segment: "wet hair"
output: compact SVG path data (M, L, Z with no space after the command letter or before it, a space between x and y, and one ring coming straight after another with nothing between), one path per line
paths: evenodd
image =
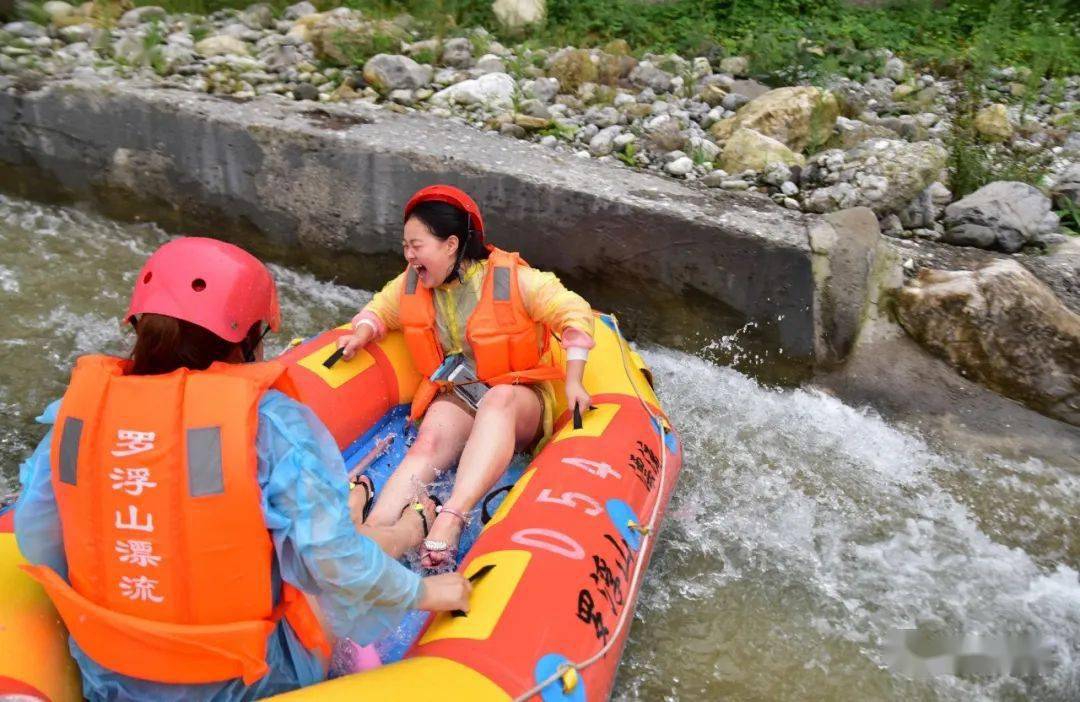
M238 343L230 342L202 327L170 316L148 313L140 316L135 325L137 337L131 356L133 362L130 375L153 375L169 373L178 369L204 370L216 361L227 361L235 356L248 357L247 350L253 351L262 337L261 323L254 324L243 341Z
M419 204L412 210L409 219L416 218L423 222L435 237L445 241L452 235L457 236L461 247L466 234L468 223L468 215L462 210L450 204L436 201L427 201ZM488 258L488 252L477 233L473 232L468 241L464 244L463 257L473 260L480 260ZM459 255L459 262L463 256Z

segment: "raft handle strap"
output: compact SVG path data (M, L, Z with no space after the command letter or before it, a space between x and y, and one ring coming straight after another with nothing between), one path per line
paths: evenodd
M331 355L324 360L322 364L325 368L330 369L343 357L344 351L344 347L340 347L331 354Z
M492 519L493 515L490 510L490 502L500 494L504 492L508 493L514 487L513 483L499 488L488 493L483 500L481 507L481 524L486 525Z

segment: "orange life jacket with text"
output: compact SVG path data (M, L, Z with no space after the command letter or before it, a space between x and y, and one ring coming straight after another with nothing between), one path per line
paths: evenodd
M527 265L518 254L489 247L489 257L479 299L466 325L466 338L474 355L478 379L490 385L518 383L532 383L563 378L563 372L551 364L548 356L549 330L543 328L542 339L535 322L528 314L521 296L518 278L518 268ZM412 403L411 418L415 421L421 417L435 397L445 386L428 379L444 361L444 354L436 329L436 312L432 291L420 284L415 270L410 266L406 271L406 279L400 296L399 317L413 364L424 377Z
M126 376L131 362L101 355L79 358L58 415L51 446L52 483L58 506L68 567L68 581L45 565L23 566L46 589L75 641L92 660L117 673L150 681L179 684L217 682L239 677L250 685L270 670L265 659L267 639L284 616L306 648L328 655L330 646L303 593L283 581L276 605L272 577L273 545L263 517L256 454L257 408L262 394L277 383L286 367L276 362L240 364L215 363L205 371L178 370L164 375Z

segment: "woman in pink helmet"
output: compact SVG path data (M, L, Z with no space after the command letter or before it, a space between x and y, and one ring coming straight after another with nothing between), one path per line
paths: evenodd
M413 401L412 420L423 419L415 444L380 492L367 523L389 525L410 497L414 481L426 482L456 463L457 473L451 495L442 507L422 548L422 565L433 568L453 567L457 546L470 511L505 471L515 450L535 449L551 435L555 417L556 393L554 381L563 380L567 407L587 411L591 400L581 381L593 337L594 316L588 302L564 286L554 274L529 267L518 254L502 251L486 243L483 218L475 201L458 188L438 184L418 191L404 207L403 247L407 270L388 283L354 319L354 335L340 339L346 358L390 330L402 330L414 365L426 378ZM557 351L549 342L554 335L565 350L565 365L553 361ZM375 486L365 485L370 499Z
M80 357L63 399L52 404L38 421L53 426L20 471L22 490L15 512L15 533L32 575L45 586L69 628L71 652L81 669L84 696L89 699L256 699L318 682L325 677L326 638L301 592L314 596L336 635L368 643L411 607L439 611L468 608L469 582L455 574L422 579L387 556L375 542L357 533L349 513L344 464L330 433L307 408L273 388L282 366L261 360L263 336L281 323L275 287L268 269L242 249L213 239L181 238L163 245L141 269L126 318L137 330L131 358ZM389 549L402 551L422 538L421 521L412 510L380 534Z

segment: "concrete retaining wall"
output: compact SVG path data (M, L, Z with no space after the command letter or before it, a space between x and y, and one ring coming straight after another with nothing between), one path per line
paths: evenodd
M78 197L98 198L105 192L168 203L182 211L209 212L252 227L276 241L329 251L347 250L363 254L399 250L402 205L418 187L446 181L466 189L482 204L491 240L502 248L521 251L532 264L564 272L641 279L643 296L656 283L677 292L693 287L747 319L769 325L786 354L822 362L843 357L850 345L867 296L867 275L879 244L874 218L853 218L866 231L851 237L825 219L784 210L759 196L707 191L667 178L582 159L419 113L403 114L358 105L331 106L266 99L243 102L149 86L79 82L57 82L32 91L0 93L0 163L42 177Z

